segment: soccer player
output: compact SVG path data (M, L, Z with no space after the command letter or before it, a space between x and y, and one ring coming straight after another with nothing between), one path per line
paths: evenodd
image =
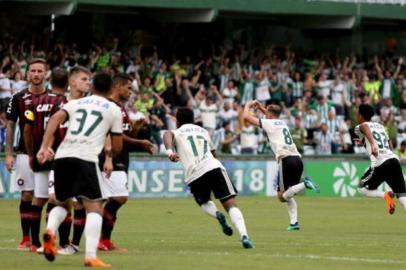
M31 251L41 253L43 250L39 239L39 235L42 209L47 202L49 197L49 178L52 164L49 161L44 164L39 164L35 157L41 145L47 123L51 116L58 111L61 106L67 102L66 97L62 95L46 92L38 96L34 96L31 103L25 111L25 125L23 133L25 144L29 158L31 168L34 172L34 194L33 207L36 211L38 218L32 221L32 227L31 232L32 242ZM51 82L54 92L62 91L66 89L68 77L66 71L62 69L54 69L51 75ZM61 228L62 233L60 238L62 246L69 244L69 231L65 232L63 231L70 230L70 225L67 229L65 226ZM51 209L54 205L51 198L51 203L48 204L47 210ZM59 142L59 140L56 140L53 146L55 150Z
M216 198L220 200L223 206L228 213L232 222L240 233L241 241L244 248L253 248L253 244L248 235L244 219L242 213L236 205L235 199L237 192L226 171L222 164L215 157L215 152L207 130L194 124L194 115L192 110L187 108L178 108L176 116L177 122L177 129L173 131L166 131L164 134L164 142L168 157L171 161L176 162L180 159L185 171L185 181L194 197L204 212L218 220L223 230L224 234L231 236L233 231L227 222L224 214L219 211L214 203L211 199L211 192L213 192Z
M13 147L16 123L19 123L20 132L23 132L26 118L25 113L28 107L32 102L34 98L39 96L45 93L44 82L46 71L46 63L45 59L35 58L29 62L27 75L29 83L29 88L21 91L14 95L11 99L6 112L8 122L7 123L5 157L5 164L8 171L11 172L14 166ZM21 199L19 208L21 221L21 228L24 236L18 246L19 249L28 249L31 247L30 232L37 229L30 226L33 219L37 221L40 217L37 212L37 207L31 205L34 191L34 175L29 165L29 160L26 149L23 136L20 136L17 149L16 162L16 176L17 188L21 193Z
M277 192L279 200L287 203L288 212L290 219L290 223L287 229L291 231L300 229L297 216L297 205L294 196L306 188L311 189L319 193L319 188L309 177L305 177L303 182L300 182L303 172L303 162L287 126L285 122L279 119L281 112L281 107L278 105L269 105L265 108L262 104L255 100L247 103L244 108L243 119L254 125L262 128L267 134L272 150L275 155L279 166L277 186ZM251 108L259 109L266 117L266 119L259 119L250 112Z
M394 214L395 208L394 195L398 197L399 201L406 211L406 189L403 175L400 163L397 157L392 151L392 146L384 127L380 123L370 122L374 114L374 110L372 106L365 104L359 106L357 114L357 120L359 124L355 129L355 133L359 137L362 144L365 143L367 151L370 157L371 163L370 167L361 179L359 186L360 188L360 192L369 197L383 198L386 202L389 214ZM380 191L376 189L385 181L393 191L385 192Z
M37 155L39 162L43 163L53 157L52 143L55 132L62 123L69 120L66 135L56 152L54 161L55 195L59 205L53 208L50 212L46 232L44 236L44 255L47 260L54 261L57 252L55 244L55 232L64 219L71 208L73 196L80 199L87 212L85 229L86 247L84 265L92 267L112 267L96 257L97 247L99 241L102 224L102 202L106 197L106 188L98 166L98 156L103 148L108 133L111 139L111 150L113 154L118 154L122 148L122 117L120 108L115 104L107 99L111 93L112 79L107 73L98 73L93 80L93 95L91 96L68 102L62 109L53 115L48 124L41 148Z
M124 146L120 154L113 158L109 155L105 155L106 149L109 153L110 150L105 148L100 156L99 163L101 170L106 171L106 166L112 166L112 171L109 177L103 173L107 189L107 193L109 198L104 207L103 216L103 221L101 238L97 249L104 251L114 251L125 252L127 249L121 248L111 241L111 236L117 217L118 210L125 204L128 199L127 178L127 174L129 163L129 158L128 145L140 146L152 153L154 146L150 141L135 139L137 128L133 128L134 124L130 120L124 105L131 96L132 80L125 74L121 74L113 77L113 85L110 100L117 104L121 109L123 120L123 140Z

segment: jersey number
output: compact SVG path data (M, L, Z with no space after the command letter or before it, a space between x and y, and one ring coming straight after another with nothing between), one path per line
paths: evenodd
M193 136L191 135L187 137L187 140L189 140L194 156L198 156L198 153L195 141ZM197 140L202 140L204 144L203 151L203 156L208 150L208 143L206 139L202 136L196 136Z
M373 131L372 133L373 137L377 143L379 149L383 149L384 148L389 149L388 140L385 133L384 132L380 133Z
M289 131L287 128L285 128L281 131L283 131L284 139L284 140L287 145L291 145L293 142L293 140Z
M84 109L80 109L76 111L77 114L81 113L81 116L75 119L75 120L79 122L79 126L78 126L77 130L73 130L72 129L71 134L76 135L81 133L84 127L84 125L88 116L88 112ZM102 121L103 120L103 116L101 112L92 110L90 113L90 115L94 115L96 118L92 125L86 130L84 134L85 136L89 136L94 130Z

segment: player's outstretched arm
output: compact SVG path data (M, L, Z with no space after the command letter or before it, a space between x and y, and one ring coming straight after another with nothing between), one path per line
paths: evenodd
M131 145L143 147L142 148L147 151L152 155L154 152L155 148L154 144L149 141L150 140L131 138L133 137L128 136L123 134L123 139L124 143Z
M173 151L173 133L170 131L166 131L163 137L167 155L169 159L173 162L177 162L179 159L178 155L174 152Z
M12 169L14 164L13 150L13 146L15 129L15 122L11 120L8 120L6 130L6 134L5 157L5 164L8 171L11 172Z
M244 108L243 115L243 119L256 126L258 126L260 125L259 120L257 117L253 116L249 110L255 106L257 106L258 102L255 100L247 103Z
M370 144L371 146L371 152L376 158L378 155L378 148L373 138L372 132L371 131L369 127L366 123L360 125L360 132L362 132L363 133Z

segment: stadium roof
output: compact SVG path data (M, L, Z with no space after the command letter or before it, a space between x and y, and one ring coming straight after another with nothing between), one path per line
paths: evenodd
M379 0L169 0L78 0L74 1L64 0L33 0L25 1L16 1L0 1L0 9L5 11L16 9L23 12L35 14L55 14L68 15L80 11L115 13L154 14L162 20L175 21L206 22L214 21L217 16L234 14L245 16L280 16L332 16L343 19L337 28L352 28L357 20L361 18L406 20L406 0L389 0L385 1Z

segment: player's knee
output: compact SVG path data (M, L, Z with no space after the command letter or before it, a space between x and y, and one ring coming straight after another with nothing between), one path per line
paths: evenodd
M24 201L32 201L33 197L33 191L22 191L21 196L21 200Z
M115 197L114 200L120 204L122 205L126 203L128 201L128 197L124 196L120 197Z
M279 201L283 203L286 202L286 201L283 196L283 192L278 192L278 197Z

